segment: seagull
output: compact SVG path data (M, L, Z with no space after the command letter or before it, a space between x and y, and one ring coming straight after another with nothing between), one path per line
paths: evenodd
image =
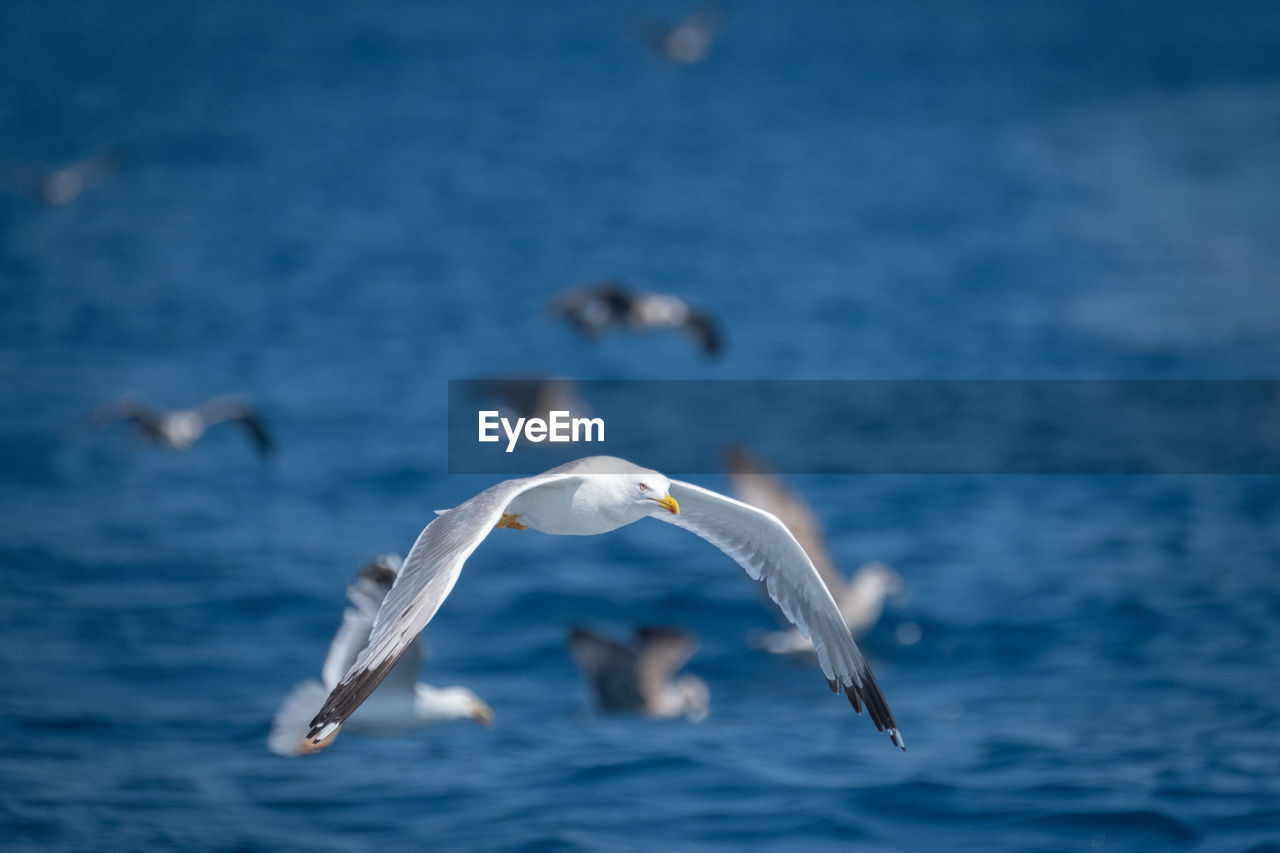
M674 328L683 330L706 355L718 356L723 348L723 340L716 324L706 313L694 309L676 296L629 289L618 280L610 279L563 294L551 305L554 313L565 318L576 331L588 338L596 338L611 326L623 325L632 330Z
M695 723L705 718L709 709L709 691L703 679L687 674L673 680L671 676L686 663L697 650L697 639L691 635L675 629L662 627L642 627L636 630L634 645L625 645L582 628L572 628L568 640L571 653L591 688L597 705L602 711L640 713L653 718L686 717Z
M567 411L573 416L588 416L592 409L578 394L572 379L532 376L478 380L479 390L498 401L500 410L509 412L516 417L549 419L552 411Z
M307 746L302 737L309 721L323 704L328 694L366 646L374 619L402 564L399 555L385 553L370 561L346 592L353 606L344 611L342 623L332 642L322 669L322 681L310 680L297 684L282 703L273 721L267 744L271 751L283 756L297 755ZM346 725L351 732L371 736L389 736L401 734L424 725L470 718L485 726L492 724L493 714L490 708L471 691L462 687L436 688L416 680L424 655L421 642L412 642L384 681Z
M15 190L23 191L37 200L51 206L66 205L78 198L83 192L108 180L123 168L125 157L124 148L114 147L78 161L56 169L46 170L31 166L10 169L7 181Z
M706 59L723 20L723 14L718 7L707 6L695 10L679 23L673 26L660 21L644 20L639 25L640 37L656 54L669 61L681 64L694 64Z
M158 410L126 397L99 409L90 416L90 424L101 428L117 421L124 421L133 425L149 440L176 450L186 450L202 437L208 428L223 422L236 422L243 428L260 455L267 456L274 450L274 444L257 413L237 396L224 396L211 399L191 409L177 410Z
M501 481L452 509L441 511L417 538L392 589L379 610L367 647L331 692L306 733L304 749L324 748L379 684L434 615L455 584L468 557L494 529L536 530L555 535L596 536L650 516L683 528L715 545L740 564L752 578L762 581L786 617L813 639L819 664L833 693L842 689L858 714L865 703L873 724L902 749L903 741L885 698L815 567L783 523L770 513L690 483L672 480L661 474L614 457L596 456L576 460L538 475Z
M882 613L885 598L902 592L904 585L901 576L882 563L874 562L863 565L850 583L836 568L826 547L820 521L804 499L790 490L774 475L739 448L729 446L724 453L734 495L739 499L774 515L787 527L809 557L837 604L847 627L855 637L862 635L878 621ZM778 654L814 652L813 643L796 629L766 634L763 645L768 651Z

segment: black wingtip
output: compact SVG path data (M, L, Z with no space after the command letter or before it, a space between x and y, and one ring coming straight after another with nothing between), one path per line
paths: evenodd
M374 668L362 670L339 683L331 692L322 708L309 723L307 739L311 740L330 724L341 726L375 689L389 673L396 663L398 656L384 661Z
M893 743L905 752L905 746L894 717L873 675L867 670L864 676L864 682L861 686L849 685L844 688L849 701L855 711L861 714L861 706L865 705L872 722L880 732L888 733Z

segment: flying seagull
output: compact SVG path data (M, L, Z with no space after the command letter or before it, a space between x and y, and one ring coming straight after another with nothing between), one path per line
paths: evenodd
M672 25L659 21L648 19L639 23L639 36L657 55L671 62L682 64L694 64L706 59L723 21L723 13L717 6L707 6L696 9L678 24Z
M420 631L427 625L455 584L468 557L495 528L528 529L559 535L593 535L607 532L649 516L683 528L714 544L740 564L752 578L762 581L784 614L814 641L818 662L833 693L843 689L856 712L865 704L876 729L887 732L896 746L904 746L896 722L870 669L841 618L838 608L805 552L776 516L731 498L610 456L581 458L536 476L501 481L451 510L442 511L420 534L376 618L368 646L330 694L305 735L307 749L324 747L379 684Z
M898 574L882 563L874 562L863 565L849 582L836 568L826 546L820 522L810 506L802 497L788 489L775 475L739 448L729 446L724 453L734 495L739 499L774 515L787 527L809 557L835 601L850 632L856 637L870 629L882 615L885 597L901 593L904 581ZM796 629L770 633L764 639L764 648L779 654L813 652L813 643Z
M274 444L259 415L241 398L233 396L223 396L211 399L191 409L177 410L159 410L127 397L101 407L90 416L91 425L101 428L117 421L129 422L147 439L175 450L186 450L202 437L209 428L220 423L231 422L240 424L260 455L267 456L274 450Z
M34 166L10 167L5 181L18 191L24 192L40 202L52 206L66 205L78 198L85 191L107 181L123 168L125 160L125 150L120 147L114 147L67 165L53 169L44 169Z
M491 398L498 402L500 411L509 412L513 417L549 419L551 411L567 411L573 416L588 416L592 409L578 394L575 383L571 379L531 376L476 380L479 389L486 398Z
M690 634L671 628L647 626L637 629L634 644L626 645L582 628L572 628L568 640L571 653L592 690L597 707L606 712L640 713L653 718L672 718L684 716L695 722L706 718L709 708L709 692L704 681L688 673L678 678L671 678L697 651L697 640Z
M342 623L332 642L322 669L322 681L310 680L299 683L286 697L274 718L268 742L271 751L284 756L298 755L308 744L303 738L309 721L322 706L328 694L366 646L375 617L401 566L399 555L385 554L371 560L346 592L353 606L344 611ZM409 644L390 673L361 707L346 723L346 729L354 733L372 736L398 735L424 725L463 719L471 719L488 726L493 718L492 710L471 691L462 687L436 688L416 680L424 655L421 643L415 640Z
M611 327L623 326L634 331L668 328L679 329L686 333L705 354L718 357L723 348L723 339L715 322L704 312L692 308L676 296L629 289L619 281L611 279L562 294L551 306L556 315L564 317L576 331L588 338L597 338Z

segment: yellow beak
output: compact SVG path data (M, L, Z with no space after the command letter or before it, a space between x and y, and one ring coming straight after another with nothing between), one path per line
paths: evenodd
M473 713L473 717L478 724L488 727L492 725L494 717L492 710L486 705L480 704L475 709Z
M657 504L670 512L670 513L678 515L680 511L677 501L668 494L660 499L654 499Z

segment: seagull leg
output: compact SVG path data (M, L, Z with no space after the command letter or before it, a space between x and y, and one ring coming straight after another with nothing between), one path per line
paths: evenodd
M519 530L524 530L528 529L528 525L522 524L518 521L520 515L516 514L504 513L499 521L495 526L495 529L500 528L509 528Z

